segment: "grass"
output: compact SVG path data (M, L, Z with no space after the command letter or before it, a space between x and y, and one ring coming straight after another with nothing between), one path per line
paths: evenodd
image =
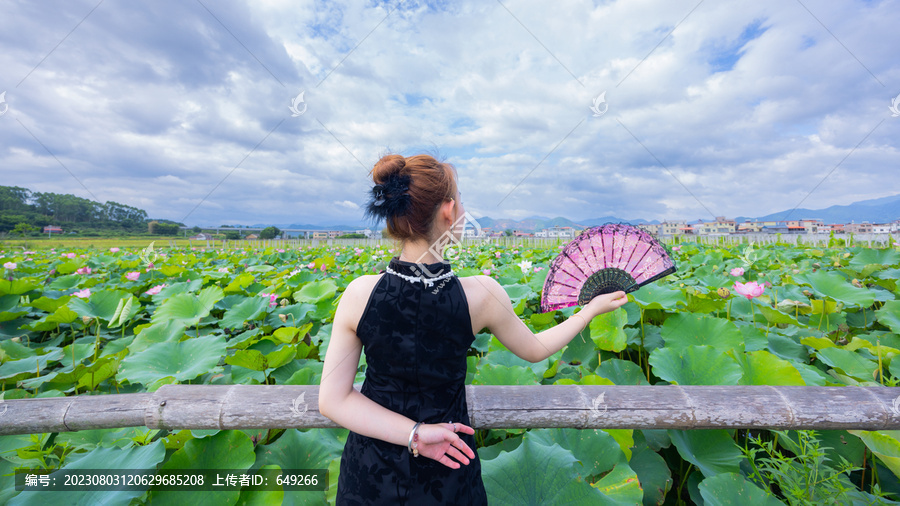
M112 247L144 249L153 241L156 247L173 247L206 246L206 241L190 241L184 238L176 238L171 236L148 237L78 237L62 238L58 237L50 238L5 239L0 242L0 249L15 249L38 250L54 248L61 249L69 248L82 249L107 249Z

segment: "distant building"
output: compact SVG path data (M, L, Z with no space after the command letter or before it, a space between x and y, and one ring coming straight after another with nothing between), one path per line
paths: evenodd
M656 235L660 233L661 228L661 224L654 224L644 223L638 225L638 227L645 230L651 234Z
M189 237L190 240L209 240L213 239L212 235L204 233L199 233L199 234Z
M746 220L745 222L738 225L736 232L739 233L757 233L761 232L764 226L761 222Z
M258 235L256 234L251 234L247 236L244 238L250 240L254 240L258 239Z
M889 223L885 223L881 224L872 224L872 233L880 234L884 234L891 233L891 229L892 225Z
M43 233L51 234L56 233L63 233L63 231L61 227L55 226L45 226L43 229Z
M872 233L872 224L865 222L858 224L852 222L849 224L845 224L844 227L845 233L861 234L866 233Z
M680 235L684 234L684 228L687 227L685 220L677 220L673 221L663 221L660 225L660 234L668 236Z
M729 220L722 216L717 216L713 222L703 222L702 220L693 225L693 232L697 235L710 235L714 236L725 235L733 233L736 229L734 220Z

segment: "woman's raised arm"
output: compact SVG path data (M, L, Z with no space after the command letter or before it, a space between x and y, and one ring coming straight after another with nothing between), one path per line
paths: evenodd
M523 359L532 362L538 362L547 358L561 349L587 325L593 317L616 309L628 301L625 293L620 291L595 297L579 312L560 324L535 335L515 313L508 294L496 280L488 276L472 276L474 283L470 282L468 286L476 288L477 295L473 317L473 324L478 328L487 328L513 353Z

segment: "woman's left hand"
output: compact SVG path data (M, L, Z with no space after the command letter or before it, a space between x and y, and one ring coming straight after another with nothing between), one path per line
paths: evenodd
M475 456L474 452L456 433L474 434L474 429L461 423L439 423L437 424L422 424L417 431L418 437L418 454L433 459L450 468L457 469L461 467L460 463L467 465Z

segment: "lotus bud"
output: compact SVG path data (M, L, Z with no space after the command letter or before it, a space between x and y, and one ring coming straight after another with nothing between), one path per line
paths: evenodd
M283 307L287 306L289 301L286 298L282 298L280 302L280 306Z
M812 264L813 267L817 269L821 268L821 267L820 263L816 262Z
M808 297L812 297L813 295L811 291L807 290L803 290L803 294L807 296Z
M839 261L835 261L834 263L834 267L840 267L841 265L841 263Z
M92 318L87 316L83 316L82 319L83 323L86 325L88 325L94 319Z
M279 314L279 319L284 323L286 323L288 318L286 314Z
M859 279L854 278L851 282L853 285L859 288L863 288L862 284Z
M727 299L730 295L731 293L729 289L724 287L722 287L717 290L718 295L722 298Z
M843 258L849 258L851 255L851 253L847 252L848 253L844 253Z
M792 272L794 274L799 274L800 271L797 269L793 269Z

